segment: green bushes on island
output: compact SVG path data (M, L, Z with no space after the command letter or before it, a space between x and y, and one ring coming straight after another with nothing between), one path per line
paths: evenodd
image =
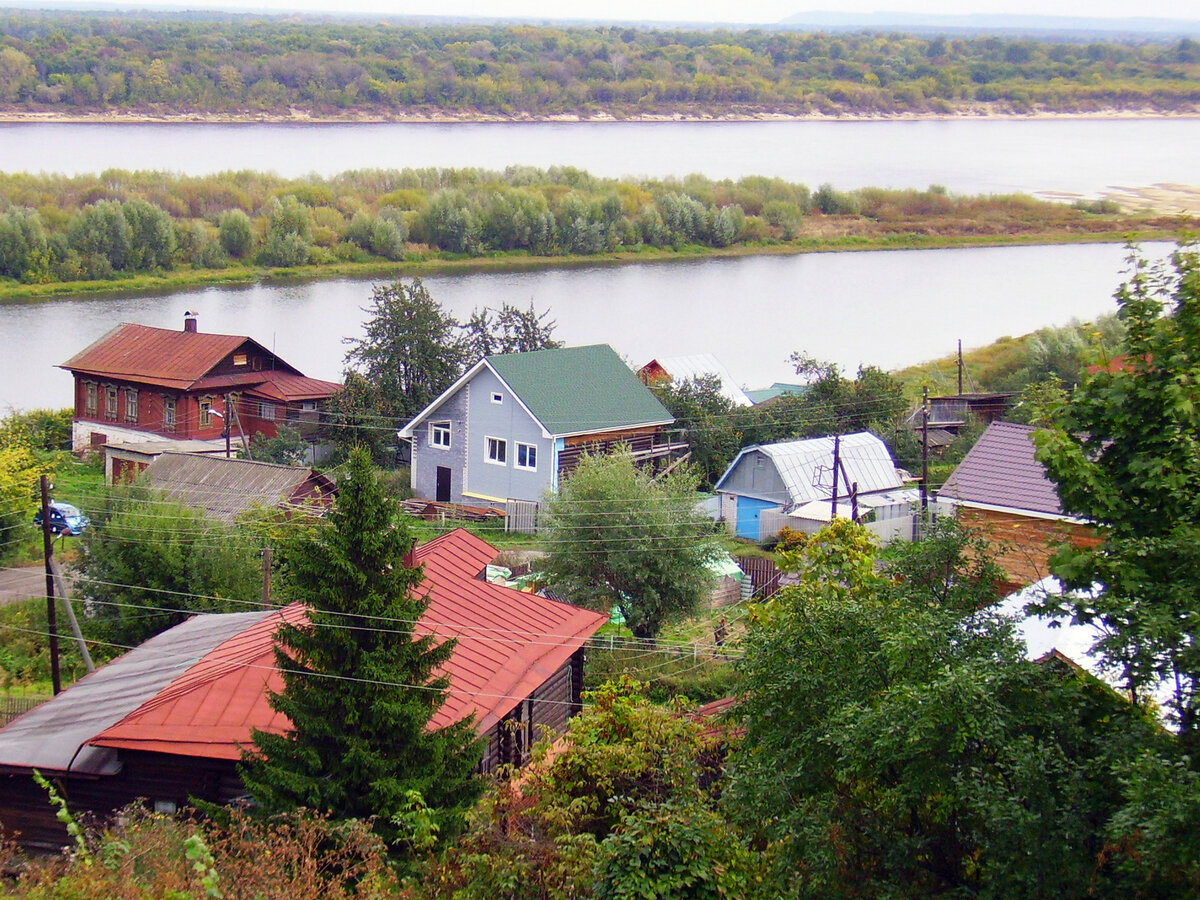
M501 172L476 169L360 170L325 178L292 179L246 171L200 176L114 170L83 176L0 174L0 280L30 284L128 279L136 274L277 267L329 266L516 254L531 256L588 256L605 253L763 246L794 242L799 249L850 237L886 244L962 238L1126 233L1157 224L1151 219L1115 215L1110 208L1045 202L1025 196L959 197L936 185L924 191L868 188L844 193L826 184L816 189L762 176L716 181L698 175L662 180L605 179L577 169L511 167Z
M1041 109L1070 112L1115 108L1174 110L1192 108L1200 98L1200 46L1193 40L1041 41L1022 36L915 37L894 33L821 34L775 29L726 30L638 29L621 26L565 27L483 24L414 25L393 21L357 22L259 16L10 10L0 17L0 103L11 108L72 114L115 111L288 116L295 107L326 116L440 114L513 117L561 115L842 114L948 113L972 104L996 104L1018 113Z

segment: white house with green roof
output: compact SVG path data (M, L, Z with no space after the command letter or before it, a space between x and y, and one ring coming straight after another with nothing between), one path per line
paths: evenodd
M585 452L626 444L639 461L661 460L685 451L686 445L672 441L664 431L674 418L607 344L490 356L481 360L401 429L398 435L412 444L411 482L416 497L474 506L505 507L511 501L538 501L557 488L560 477L571 470Z

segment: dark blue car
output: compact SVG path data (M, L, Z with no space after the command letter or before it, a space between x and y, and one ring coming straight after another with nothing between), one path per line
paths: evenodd
M90 523L89 519L81 513L79 509L68 503L54 501L49 504L50 524L51 534L61 535L80 536ZM42 527L42 513L40 509L35 515L33 521L35 526Z

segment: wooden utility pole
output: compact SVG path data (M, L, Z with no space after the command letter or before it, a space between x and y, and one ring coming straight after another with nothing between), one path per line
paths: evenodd
M921 505L923 517L928 513L928 480L929 476L928 463L928 432L929 414L928 387L923 389L922 413L922 469L920 495L921 499Z
M227 459L231 458L231 435L230 412L230 398L229 394L224 394L224 413L222 417L223 423L222 435L225 441L225 456Z
M53 695L61 693L61 683L56 615L55 584L53 561L53 543L50 516L49 490L47 476L43 474L40 478L42 524L47 605L47 622L51 668L51 674Z
M264 547L262 551L262 602L264 607L269 607L271 604L271 573L272 559L270 547Z
M964 379L963 374L964 366L962 352L962 342L960 338L958 341L957 360L957 385L959 398L963 393Z

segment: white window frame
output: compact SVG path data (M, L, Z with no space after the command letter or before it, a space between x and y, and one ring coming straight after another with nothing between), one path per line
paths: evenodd
M98 384L94 382L84 382L85 392L85 414L94 416L98 414L99 406L99 395Z
M258 419L266 421L275 421L277 414L277 408L275 403L263 400L258 403Z
M177 400L173 397L163 396L163 429L170 432L175 432L177 425Z
M523 442L515 442L514 468L525 471L537 471L537 445ZM521 463L522 451L525 451L526 463L528 463L529 456L532 455L533 461L532 465Z
M485 463L498 466L507 467L507 453L508 439L486 436L484 438L484 459Z
M499 392L491 392L491 403L499 405L503 405L503 394Z
M113 385L105 385L104 419L108 421L118 421L119 416L118 395L118 388Z
M199 399L198 414L198 428L205 428L211 427L212 423L213 404L214 398L211 396L204 396Z
M137 389L125 388L125 413L124 418L126 422L137 423L139 418L139 404L138 406L139 395Z
M428 442L430 447L441 450L450 450L453 444L451 422L447 421L439 421L435 422L430 422L428 428ZM444 442L437 440L436 436L443 432L445 436Z

